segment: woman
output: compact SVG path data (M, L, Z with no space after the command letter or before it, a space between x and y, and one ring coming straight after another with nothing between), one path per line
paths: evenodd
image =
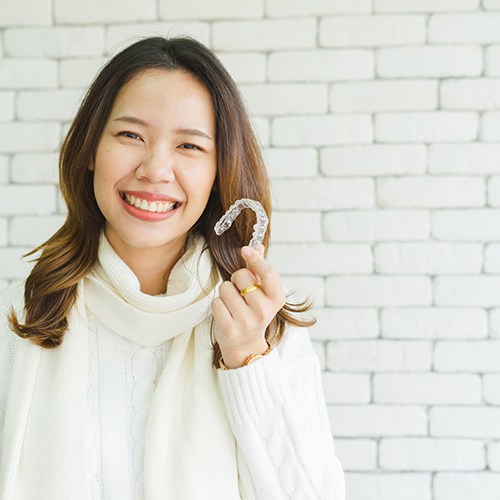
M250 240L254 214L243 213L223 236L216 236L212 227L237 198L253 198L270 211L269 190L260 151L234 82L211 51L196 41L187 38L167 39L156 37L137 42L114 57L101 71L86 95L63 144L60 159L60 184L69 211L64 225L33 253L40 252L32 272L23 284L11 286L3 295L0 312L0 429L2 433L0 491L1 500L106 499L234 500L239 498L275 500L284 498L337 500L344 499L343 473L335 455L321 385L319 362L303 326L308 323L291 315L307 308L286 303L276 271L264 259L264 248L240 247Z

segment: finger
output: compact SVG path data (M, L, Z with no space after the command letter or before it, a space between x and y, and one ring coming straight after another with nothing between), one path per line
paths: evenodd
M281 302L284 302L284 296L283 291L278 274L274 267L269 264L259 253L250 247L247 246L242 248L242 255L246 263L247 269L259 277L262 291L269 297Z
M232 320L232 317L229 310L228 310L223 301L219 296L212 301L212 310L215 322L219 327L224 327L230 324Z
M219 295L225 306L233 319L238 319L243 317L248 314L249 307L234 284L228 281L224 281L221 285L219 289Z

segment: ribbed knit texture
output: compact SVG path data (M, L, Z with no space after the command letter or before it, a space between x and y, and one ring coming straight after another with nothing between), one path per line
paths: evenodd
M156 325L157 318L146 321L141 328L117 332L108 316L103 315L98 303L91 306L86 314L84 323L88 343L85 381L87 398L83 432L77 427L68 436L72 439L86 436L85 455L70 445L67 450L77 460L85 456L87 463L71 471L80 486L71 498L161 500L167 498L207 500L236 497L223 494L211 495L197 489L200 480L204 480L209 488L214 488L202 468L192 469L188 480L184 479L189 461L168 462L169 451L178 444L162 431L174 406L192 404L188 397L174 401L160 396L169 393L169 373L190 373L199 370L193 390L197 400L205 400L207 378L214 374L220 396L220 415L225 415L236 446L234 450L239 486L239 498L251 500L311 499L345 500L343 471L336 458L322 390L319 361L312 348L308 334L304 329L288 328L282 343L267 356L246 367L214 373L209 362L209 347L201 343L184 347L173 339L162 339L146 325ZM15 337L7 330L4 318L6 309L4 304L0 312L0 382L0 416L10 415L3 439L8 438L5 449L0 449L3 459L2 470L16 471L16 464L9 463L19 441L14 422L23 418L25 410L16 406L30 400L14 386L10 398L6 396L12 373L12 384L21 380L20 359L33 364L41 353L40 363L49 363L58 352L47 353ZM69 455L63 458L59 453L50 458L58 464L59 477L51 475L50 482L38 485L24 481L16 490L23 489L22 500L52 500L57 492L68 491L71 485L64 477L71 463ZM174 438L184 437L186 446L197 449L217 431L218 443L223 435L215 427L207 428L203 438L193 426L197 421L188 419L188 412ZM38 399L36 407L59 421L58 432L66 432L69 420L74 427L76 421L60 407L57 414L51 406L43 408L42 399ZM93 276L101 285L110 286L114 280L105 277L112 267L105 265L105 274L98 270ZM147 442L155 444L168 459L158 461L146 446ZM215 445L204 456L207 462L217 457L219 446ZM171 481L179 482L173 491L163 480L169 466ZM71 374L71 350L61 369ZM63 344L67 350L78 339L72 335ZM151 297L150 308L155 309L162 299ZM151 423L151 417L165 413L166 417ZM79 400L75 399L68 408L80 408ZM195 359L205 359L206 366L194 363ZM178 357L183 352L193 352L192 357ZM0 476L0 489L6 485L6 478ZM66 385L66 379L55 379L54 383ZM19 500L16 496L9 495L1 500ZM19 297L8 299L19 305ZM31 435L30 442L37 443Z

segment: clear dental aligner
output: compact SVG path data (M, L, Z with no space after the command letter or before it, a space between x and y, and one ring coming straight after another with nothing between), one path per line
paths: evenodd
M253 227L254 231L249 246L254 247L262 243L266 232L269 221L268 217L263 207L260 202L250 199L239 199L231 206L217 223L214 228L217 235L223 234L226 230L230 228L233 222L244 208L251 208L255 213L257 218L257 222Z

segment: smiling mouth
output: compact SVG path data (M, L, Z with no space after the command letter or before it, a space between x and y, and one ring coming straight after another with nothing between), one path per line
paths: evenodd
M174 210L179 206L179 202L156 201L148 202L148 201L135 196L124 193L121 198L128 204L135 207L140 210L156 213L165 213Z

